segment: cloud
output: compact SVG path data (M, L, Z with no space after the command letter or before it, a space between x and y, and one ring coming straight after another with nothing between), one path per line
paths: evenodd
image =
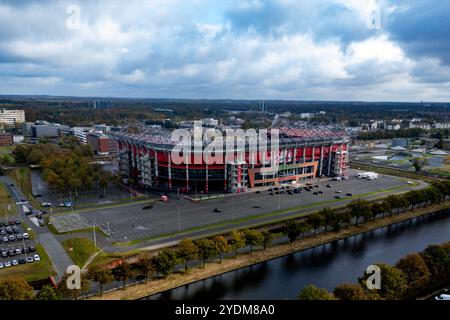
M449 62L450 42L437 27L438 22L449 30L444 14L447 7L442 3L436 8L424 1L326 0L271 0L217 1L193 0L188 3L180 0L128 1L126 5L120 0L102 1L25 1L1 1L0 10L0 91L4 93L24 94L31 93L99 96L103 95L149 97L303 99L414 100L447 100L450 77ZM67 28L67 21L71 16L66 9L71 5L79 6L81 15L77 29ZM367 28L367 21L378 8L381 15L382 29L378 30Z

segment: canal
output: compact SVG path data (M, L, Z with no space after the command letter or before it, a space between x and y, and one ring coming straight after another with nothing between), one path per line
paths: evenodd
M393 264L400 258L410 253L414 253L422 250L431 244L439 244L450 240L450 211L446 210L429 216L414 219L334 242L281 257L200 281L148 297L148 299L155 300L232 299L256 299L260 300L279 299L295 299L301 289L310 284L327 289L331 291L337 286L345 282L355 283L369 265L380 262Z

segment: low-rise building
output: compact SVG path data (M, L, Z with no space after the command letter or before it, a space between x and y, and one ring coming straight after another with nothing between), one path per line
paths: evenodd
M0 122L1 124L14 125L25 122L25 111L23 110L0 109Z
M0 132L0 146L9 146L13 145L14 141L13 140L13 135L11 133L7 132Z
M96 154L101 155L106 155L117 152L117 144L115 140L110 138L106 135L99 131L93 131L95 132L90 132L87 136L87 143L92 146L93 149Z

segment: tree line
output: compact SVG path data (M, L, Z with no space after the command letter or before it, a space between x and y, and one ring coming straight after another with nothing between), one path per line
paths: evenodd
M380 268L381 274L381 285L379 289L369 290L366 284L369 275L365 273L358 280L358 284L350 283L344 283L335 288L332 293L322 288L318 288L313 285L306 286L299 294L299 299L306 300L399 300L416 298L433 290L438 289L447 284L450 279L450 242L439 245L431 245L421 252L407 255L399 260L394 266L382 263L375 264Z

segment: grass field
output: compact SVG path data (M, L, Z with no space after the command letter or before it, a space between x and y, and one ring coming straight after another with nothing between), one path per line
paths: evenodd
M20 187L25 196L29 199L34 208L42 209L40 203L32 196L32 192L31 173L30 168L26 167L22 167L7 171L9 176L18 187Z
M72 238L62 242L62 245L76 265L77 265L81 268L91 256L101 249L97 248L91 240L87 238Z
M0 218L4 218L10 216L15 216L16 214L15 202L12 199L6 187L3 183L0 183Z
M15 266L14 267L4 268L0 270L0 278L7 277L23 277L29 282L37 281L39 280L46 279L50 276L57 275L53 268L53 266L46 252L40 245L36 245L36 249L41 259L39 262L34 262L34 263Z

